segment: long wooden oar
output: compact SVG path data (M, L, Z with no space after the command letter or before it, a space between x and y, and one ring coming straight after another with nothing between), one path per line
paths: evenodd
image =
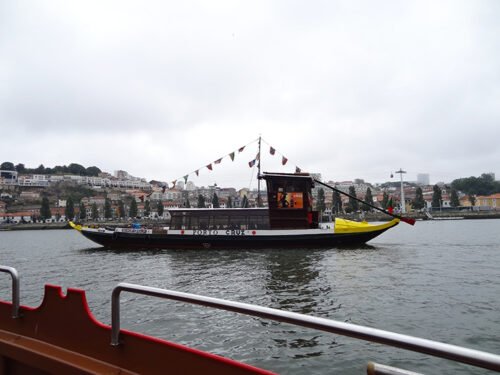
M415 220L410 218L403 217L389 212L389 211L385 210L363 201L360 199L354 196L344 192L343 191L326 184L316 179L313 179L315 182L332 190L345 195L362 203L365 204L370 207L398 219L411 225L415 225Z

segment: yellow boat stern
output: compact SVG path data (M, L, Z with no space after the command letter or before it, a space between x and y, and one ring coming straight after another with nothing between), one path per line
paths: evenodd
M335 221L334 233L356 233L369 232L387 229L396 225L400 222L400 219L394 219L391 221L383 224L377 225L370 224L365 221L359 222L338 218L336 218Z

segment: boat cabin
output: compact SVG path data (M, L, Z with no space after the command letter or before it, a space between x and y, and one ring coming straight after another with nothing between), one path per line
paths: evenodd
M205 209L188 209L170 210L171 219L170 228L177 230L218 230L293 229L309 229L318 227L318 211L313 211L311 190L313 186L313 178L307 173L285 174L265 173L259 177L267 182L268 208L255 208Z
M259 177L266 181L267 189L269 212L270 229L301 229L318 228L318 211L313 211L311 190L314 186L314 181L311 175L307 173L284 174L286 173L265 173Z

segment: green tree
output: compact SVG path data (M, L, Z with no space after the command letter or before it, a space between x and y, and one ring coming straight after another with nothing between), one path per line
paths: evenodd
M441 207L442 197L441 190L438 185L434 185L433 188L432 204L431 204L433 208L439 208Z
M372 193L370 187L368 187L366 192L364 202L362 206L362 210L366 212L369 211L373 210L372 209L368 204L373 205L373 198Z
M44 221L51 218L52 216L51 212L50 207L49 201L47 197L43 197L42 200L40 211L40 215L41 217Z
M229 195L226 206L228 208L232 208L233 206L232 199Z
M137 203L135 199L136 198L132 198L130 205L129 211L129 215L132 219L133 218L137 217L138 211Z
M69 171L71 174L80 175L85 175L86 173L86 169L82 165L74 163L71 163L68 167Z
M151 212L150 202L148 199L145 203L144 214L145 217L149 217Z
M65 210L65 215L67 220L73 220L74 216L75 216L74 203L71 197L70 196L67 200Z
M218 197L214 191L214 193L212 198L212 202L213 208L220 208L219 200Z
M387 208L389 201L389 197L387 193L387 192L384 191L383 194L383 196L381 204L382 208Z
M0 165L0 169L3 170L14 171L16 170L13 163L11 162L4 162Z
M242 200L241 207L243 208L247 208L249 207L249 203L248 199L246 195L244 195Z
M316 206L317 210L321 212L325 211L326 207L325 202L325 196L323 188L319 188L318 191Z
M349 203L348 201L347 211L350 212L354 212L358 211L359 208L358 201L350 197L349 198ZM354 186L351 185L349 188L349 194L354 197L356 197L356 192Z
M500 181L495 181L492 175L487 173L483 173L480 177L473 177L457 179L452 182L451 187L457 190L465 192L467 194L489 195L491 194L500 193Z
M159 217L162 217L164 213L164 208L163 203L162 201L158 201L157 208L157 212Z
M20 163L16 165L15 168L18 173L24 173L26 170L25 165L21 163Z
M81 220L85 220L86 218L86 209L82 201L79 206L79 217Z
M112 218L111 202L110 199L106 198L105 200L104 209L104 217L107 219Z
M124 218L126 215L124 203L121 199L119 202L119 208L118 206L119 212L119 216L120 218Z
M189 198L186 197L185 203L185 207L187 208L191 208L191 207L190 203Z
M474 194L470 193L468 195L469 202L471 203L471 206L475 206L476 200L476 198Z
M86 168L85 173L88 176L98 176L101 171L98 167L94 166Z
M455 208L460 206L460 204L457 192L456 190L452 188L451 190L450 201L450 205Z
M91 216L93 220L95 220L99 218L99 214L97 206L98 205L94 202L91 207Z
M40 166L33 170L33 173L38 174L44 174L45 172L45 168L43 164L40 164Z
M342 211L342 202L340 194L338 191L334 191L332 197L332 212L336 214Z
M411 201L411 206L414 210L415 209L419 210L424 208L426 204L424 199L422 189L419 187L417 187L416 192L415 198Z
M199 208L203 208L207 207L205 205L205 200L204 196L200 194L198 197L198 201L197 206Z

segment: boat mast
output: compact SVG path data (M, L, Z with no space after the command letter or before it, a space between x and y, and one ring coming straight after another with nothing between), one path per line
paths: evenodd
M259 207L261 203L260 191L260 187L261 167L261 135L259 135L258 148L258 174L257 178L258 182L258 192L257 203L257 207Z

